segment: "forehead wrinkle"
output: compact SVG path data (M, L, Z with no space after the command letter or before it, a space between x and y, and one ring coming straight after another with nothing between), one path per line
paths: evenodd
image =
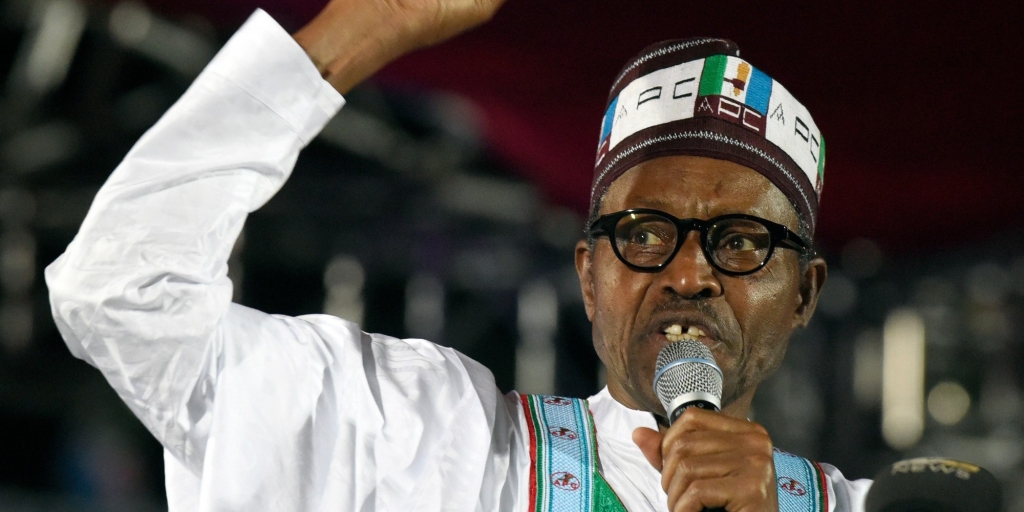
M673 203L660 197L641 197L636 200L636 202L640 207L661 210L665 211L670 209L673 207Z

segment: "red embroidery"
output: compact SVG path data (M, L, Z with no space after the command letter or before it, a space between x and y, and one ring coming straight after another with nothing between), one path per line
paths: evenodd
M563 406L571 404L571 400L565 398L559 397L545 397L543 401L549 405L559 406Z
M780 477L778 480L779 488L794 496L804 496L807 492L806 488L799 482L794 479L787 477Z
M575 440L578 438L578 434L574 431L570 429L563 427L549 427L549 432L552 436L569 440Z
M557 472L552 474L551 478L553 486L562 490L575 491L580 488L580 481L575 476L570 473L564 472Z

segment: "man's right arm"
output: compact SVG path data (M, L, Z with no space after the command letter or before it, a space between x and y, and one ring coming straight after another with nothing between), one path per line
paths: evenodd
M233 402L250 401L253 408L241 416L238 431L284 424L283 418L258 418L257 410L276 411L269 402L277 400L297 418L307 417L300 404L316 405L315 391L322 389L324 368L351 365L356 381L365 364L358 355L369 343L355 326L338 328L337 337L357 343L354 360L341 362L331 347L315 345L324 336L315 324L262 314L231 304L231 285L226 276L227 258L248 213L264 204L286 180L300 151L344 103L338 92L345 91L401 53L441 40L491 17L499 0L333 0L318 17L291 38L264 13L257 13L217 56L176 105L140 139L99 192L73 243L46 271L54 318L72 353L100 369L114 389L165 447L194 471L201 471L211 421L230 425L231 415L213 404L216 391L237 390ZM349 386L350 392L371 395L365 384ZM280 382L254 389L260 379ZM282 429L302 430L300 425L283 425Z
M299 46L267 14L259 12L229 41L175 105L135 145L99 191L79 231L63 255L47 268L46 277L55 322L73 354L101 370L113 388L147 427L174 455L194 469L201 467L215 391L222 389L224 371L235 372L290 340L283 322L245 311L231 304L232 287L227 277L227 259L248 214L268 200L286 180L300 151L342 105L341 95L322 80ZM237 324L258 322L259 331L232 337ZM225 349L238 357L224 359Z

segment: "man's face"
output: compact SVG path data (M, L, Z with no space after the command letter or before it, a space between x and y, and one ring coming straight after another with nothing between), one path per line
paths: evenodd
M618 401L631 408L665 413L652 389L656 356L670 342L665 331L677 324L685 334L692 325L704 334L697 333L699 341L709 346L724 374L723 412L745 418L756 387L780 366L792 330L810 320L826 270L823 260L816 258L805 272L801 271L798 252L778 247L765 267L751 275L732 277L720 273L707 262L700 248L699 232L691 230L675 258L660 273L633 272L617 259L606 236L597 239L592 252L584 241L577 245L576 262L588 316L592 322L594 347L607 368L609 390ZM690 156L670 156L647 161L627 171L610 186L601 204L601 215L633 208L659 209L677 217L705 219L726 214L745 213L779 223L798 233L798 216L783 193L758 172L730 161Z

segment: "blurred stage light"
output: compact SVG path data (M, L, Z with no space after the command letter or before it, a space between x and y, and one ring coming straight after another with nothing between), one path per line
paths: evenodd
M557 329L558 317L558 301L556 289L551 283L543 279L538 279L527 283L520 290L518 300L517 326L519 331L520 339L516 352L516 376L515 387L520 393L537 394L552 394L555 390L555 349L554 340Z
M407 334L411 337L424 339L438 343L442 342L442 337L445 318L445 292L444 283L434 275L426 273L421 273L411 277L406 286L406 299L404 321Z
M436 190L436 201L452 212L516 224L525 224L534 220L539 210L540 202L536 189L530 184L481 176L460 175L444 180Z
M363 321L364 310L363 291L365 280L365 273L362 265L356 258L346 255L337 255L327 265L324 274L325 297L324 312L361 325Z
M894 449L905 450L914 446L921 438L924 428L925 331L923 320L914 310L901 309L891 312L885 322L883 334L882 438Z
M111 10L109 20L109 29L114 38L123 44L134 45L141 43L148 36L153 25L153 16L145 6L138 2L126 1L118 4Z
M960 422L966 415L970 408L971 402L970 396L963 386L956 382L950 381L944 381L935 385L928 394L927 401L927 409L931 416L938 422L944 425L954 425Z
M872 408L877 407L881 400L882 388L882 350L881 333L876 329L869 329L861 333L855 341L854 348L853 390L855 399L859 405L865 408Z
M76 51L86 24L88 13L83 4L74 0L52 0L35 2L33 6L34 29L33 34L20 51L10 76L10 86L14 89L24 89L30 91L36 96L40 96L58 87L63 83Z

